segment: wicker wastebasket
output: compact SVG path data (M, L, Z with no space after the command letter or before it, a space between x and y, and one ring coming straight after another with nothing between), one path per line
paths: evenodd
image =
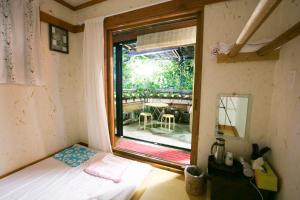
M185 177L185 181L186 191L188 194L197 196L203 194L205 191L205 174L201 169L196 166L192 165L188 166L187 166L184 171Z

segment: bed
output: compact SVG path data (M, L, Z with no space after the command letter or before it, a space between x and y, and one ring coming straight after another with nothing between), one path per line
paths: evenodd
M26 168L0 180L0 199L3 200L125 200L130 199L135 190L143 181L146 176L151 170L151 166L146 164L129 160L130 164L125 171L120 183L114 183L113 181L89 175L83 171L93 160L93 158L76 167L70 167L62 162L51 157ZM94 157L107 155L105 153L101 152L97 152Z

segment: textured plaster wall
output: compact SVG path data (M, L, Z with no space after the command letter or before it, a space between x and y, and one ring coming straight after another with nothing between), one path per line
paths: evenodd
M210 53L210 49L218 42L234 43L240 32L257 4L259 0L234 0L229 2L210 5L205 7L203 72L198 161L198 165L204 167L207 162L210 146L215 140L214 131L216 115L216 98L219 93L229 93L250 94L250 115L247 140L227 140L226 149L237 155L248 156L250 152L250 143L256 142L262 145L268 144L273 148L270 158L272 164L280 176L282 183L282 188L278 199L296 199L299 195L299 180L296 175L299 168L299 145L297 145L300 135L299 99L300 93L299 70L300 60L299 37L286 45L282 48L280 61L270 61L227 64L217 64L215 59ZM73 143L80 141L87 142L84 108L84 97L82 77L82 45L83 33L75 34L70 33L70 54L67 55L50 51L48 45L48 25L43 22L41 26L42 38L42 54L45 84L41 87L30 87L15 85L0 85L0 175L8 172L54 152ZM41 0L41 10L45 11L70 23L77 24L94 17L111 15L166 1L164 0L128 0L124 1L112 0L81 10L76 13L51 0ZM299 0L284 0L253 37L250 42L254 42L268 38L272 39L295 23L300 20L299 13Z
M234 156L243 156L248 157L251 149L251 143L256 142L260 144L265 144L268 131L268 127L270 108L273 86L273 72L276 61L248 62L221 64L216 64L216 58L210 54L210 49L218 42L224 42L228 44L234 43L249 17L252 13L258 1L250 0L240 0L210 5L205 7L204 18L204 25L203 64L201 104L198 161L199 166L203 167L207 166L207 157L210 153L210 147L215 140L215 126L217 103L216 104L217 94L223 93L250 94L249 111L249 118L246 140L236 139L226 139L226 150L233 152ZM270 37L270 27L276 26L276 21L268 21L251 40L255 41Z
M42 65L45 85L38 87L32 87L16 85L0 85L0 139L1 143L0 148L0 176L13 170L23 166L72 144L80 141L87 142L86 126L84 108L84 97L82 77L82 43L83 33L75 34L69 33L70 54L62 54L57 52L49 51L48 36L48 24L41 23ZM40 0L40 9L54 16L73 24L89 18L122 12L132 9L150 5L156 3L163 2L163 0L129 0L125 1L111 0L109 4L105 2L82 10L78 14L52 0Z
M300 137L300 36L290 41L281 48L280 59L275 66L273 81L274 87L271 106L270 118L268 144L272 149L270 156L271 163L280 177L280 192L277 199L284 199L295 200L299 199L300 193L300 181L298 177L300 165L300 158L299 153L300 149L299 145ZM281 31L284 31L294 24L300 21L300 0L282 1L280 16L277 22L279 25Z
M211 5L205 8L204 41L203 78L199 143L198 162L199 166L206 166L206 161L210 146L214 140L213 130L214 132L215 112L216 106L215 101L217 93L234 93L251 94L250 111L250 117L248 133L249 139L244 141L240 140L227 140L226 149L233 152L236 155L243 155L248 158L251 148L250 143L257 142L262 146L267 144L272 148L272 152L267 158L280 177L281 188L277 199L286 199L293 200L299 199L300 193L300 184L298 176L298 170L300 166L299 146L300 128L300 82L299 78L300 74L300 53L300 41L299 36L282 47L279 61L252 62L231 64L216 64L215 60L209 55L209 48L217 42L222 41L228 43L233 43L256 5L257 1L247 0L243 0ZM274 38L296 23L300 21L300 0L284 0L253 37L250 42Z
M299 140L300 142L300 35L283 46L280 55L280 59L275 66L273 81L274 87L271 105L268 144L272 149L270 156L271 163L280 177L281 187L278 199L282 199L295 200L299 199L300 193L300 181L299 177L300 159L299 153L300 149ZM281 30L284 31L290 26L300 21L300 0L295 1L284 1L278 22Z
M299 143L300 139L300 38L298 35L298 38L294 39L281 48L281 58L277 64L276 62L274 77L274 90L271 107L270 122L270 133L268 143L272 149L270 159L272 164L279 176L281 181L281 191L278 199L285 199L294 200L299 199L300 193L300 181L299 177L300 161L299 151L300 153L300 147Z
M49 51L48 40L48 24L41 23L42 65L44 81L45 85L33 87L17 85L0 85L0 139L1 143L0 148L0 176L50 154L79 141L79 132L81 132L83 126L79 118L81 110L78 110L80 98L77 97L77 89L83 86L78 84L79 70L81 61L79 56L81 51L78 46L79 42L77 35L70 33L70 54L62 54L57 52ZM74 22L75 14L59 5L53 1L45 0L41 0L41 9L45 11L54 11L54 15L70 22Z

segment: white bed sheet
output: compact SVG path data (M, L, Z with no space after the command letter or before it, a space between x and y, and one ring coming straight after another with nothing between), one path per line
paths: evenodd
M53 158L49 158L24 169L5 178L0 180L0 199L3 200L127 200L131 197L138 185L140 185L145 177L151 171L151 166L149 165L130 160L129 162L131 163L125 172L120 183L115 183L112 181L96 177L86 174L83 170L92 160L88 161L77 167L72 168ZM104 153L100 152L96 154L97 157L106 155Z

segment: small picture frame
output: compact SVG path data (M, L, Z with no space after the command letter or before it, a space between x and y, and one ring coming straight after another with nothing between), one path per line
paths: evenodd
M49 44L50 50L68 54L69 52L69 43L68 32L67 30L57 26L50 24L49 25Z

